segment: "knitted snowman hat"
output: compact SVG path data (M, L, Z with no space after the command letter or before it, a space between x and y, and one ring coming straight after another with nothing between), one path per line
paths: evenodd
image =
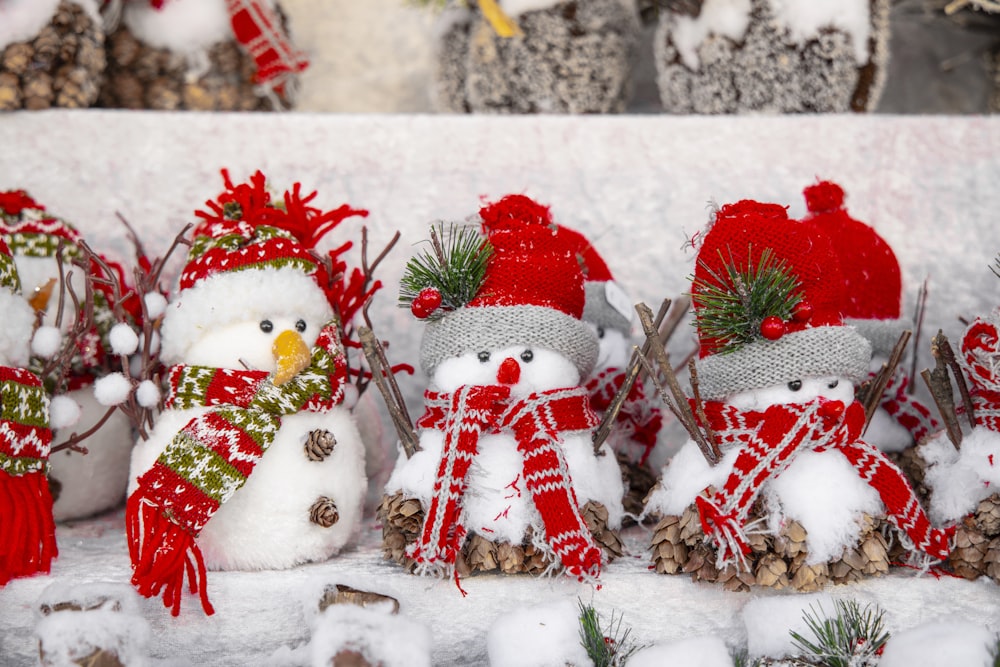
M4 326L0 328L0 355L7 363L20 367L26 366L29 358L29 344L34 323L34 314L30 306L20 295L21 288L17 270L12 254L6 243L0 238L0 311L4 318Z
M201 221L193 230L193 241L176 291L166 312L162 326L162 355L166 363L177 363L183 360L190 347L208 331L216 327L270 317L277 312L324 313L324 319L333 318L333 311L325 289L330 277L313 251L318 240L347 216L364 213L345 206L326 213L306 205L315 193L302 198L298 184L278 203L272 203L263 173L256 172L249 183L234 185L223 170L226 189L216 200L207 202L210 211L196 211Z
M467 242L484 260L481 278L474 279L470 299L455 298L433 278L424 285L413 279L414 260L408 265L401 295L402 305L410 305L415 314L424 316L428 321L421 347L421 367L430 376L441 361L471 352L495 350L518 345L538 346L556 351L571 360L584 378L594 367L598 353L598 341L591 329L581 321L585 299L583 274L570 245L560 236L547 208L522 195L510 195L481 209L479 216L485 239L465 228ZM438 291L435 307L423 312L419 308L421 292L427 289Z
M844 280L844 297L842 312L845 322L855 327L872 344L873 353L888 357L903 330L912 326L910 321L901 317L902 282L899 262L890 246L872 227L851 217L844 206L844 191L838 184L828 181L822 181L805 189L804 194L809 212L804 221L821 229L828 237L838 258Z
M559 232L574 249L575 256L584 274L585 284L585 303L582 319L586 322L602 328L618 330L629 336L632 322L632 304L626 293L615 281L607 264L590 241L576 230L560 225Z
M13 256L36 257L55 257L59 243L63 242L65 262L80 253L79 244L81 238L79 232L68 223L46 212L44 207L31 198L24 190L0 192L0 230Z
M806 377L843 376L857 382L867 377L871 346L853 327L844 326L840 313L842 298L842 281L834 252L827 238L807 225L788 219L785 207L745 200L722 207L700 245L692 288L692 298L700 342L698 370L700 392L705 399L720 400L735 393L775 386Z

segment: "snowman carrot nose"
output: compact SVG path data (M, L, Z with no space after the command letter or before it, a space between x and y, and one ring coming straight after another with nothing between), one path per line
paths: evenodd
M311 352L297 331L285 330L277 336L272 346L272 352L276 365L276 370L272 381L275 386L281 386L290 380L311 362Z
M520 367L515 359L508 357L501 364L497 373L497 382L504 385L511 385L515 384L519 381L520 373Z
M29 300L29 303L36 312L42 312L46 310L56 282L56 278L51 278L43 285L36 287L33 294Z

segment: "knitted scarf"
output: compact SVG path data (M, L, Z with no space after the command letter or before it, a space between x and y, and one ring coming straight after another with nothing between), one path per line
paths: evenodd
M1000 433L1000 334L992 322L977 319L967 330L962 341L961 348L966 374L970 382L970 393L974 407L976 425Z
M950 531L933 529L903 473L877 449L859 439L865 420L863 407L855 400L845 410L842 402L819 399L808 403L773 405L765 411L741 411L729 405L714 401L703 404L709 423L723 444L740 446L740 450L731 472L723 487L710 497L700 496L696 499L705 533L712 536L719 548L720 562L741 561L750 550L743 530L750 510L765 483L783 473L800 452L835 449L844 455L862 479L877 491L886 508L889 521L909 538L916 549L938 559L948 557Z
M930 409L907 392L907 388L910 378L900 369L889 381L885 389L880 405L893 419L910 433L915 444L921 442L926 436L939 430L940 426L933 417Z
M462 518L462 500L468 485L468 471L477 454L480 434L506 432L512 434L523 457L522 476L543 522L546 540L568 573L582 580L596 578L600 572L601 554L580 514L559 437L560 431L580 431L593 429L598 421L589 406L586 390L582 387L559 389L533 394L523 399L511 399L509 387L498 385L466 385L451 394L425 392L426 412L417 423L420 428L444 430L445 440L432 497L424 522L421 537L410 547L407 556L422 564L443 566L452 571L467 532Z
M256 78L257 83L281 92L284 85L290 77L308 68L308 60L305 53L293 47L282 25L279 17L270 4L261 0L226 0L234 35L254 60L257 69Z
M662 415L659 408L646 398L644 384L635 381L616 418L616 428L622 437L639 445L642 452L638 461L638 465L644 465L656 444L658 434L662 426ZM617 368L606 368L587 382L585 386L590 396L591 408L601 414L608 409L625 380L626 373Z
M52 510L53 502L48 485L47 474L51 435L49 428L48 399L39 377L27 370L0 366L0 587L14 578L49 572L52 559L58 554Z
M138 487L129 497L126 510L126 526L133 571L132 582L143 596L159 595L177 616L186 572L192 592L199 592L205 613L213 613L206 591L206 569L195 539L214 513L245 483L281 428L282 416L302 411L325 412L342 401L347 366L334 322L324 328L312 351L311 364L287 383L275 387L268 373L183 365L170 368L168 396L165 405L169 410L211 406L212 410L186 423L160 455L154 465L138 479Z

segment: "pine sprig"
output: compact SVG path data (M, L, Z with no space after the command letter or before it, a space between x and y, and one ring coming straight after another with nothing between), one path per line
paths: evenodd
M767 248L761 253L757 265L738 266L731 254L727 261L719 249L719 255L724 271L724 276L701 260L700 265L709 278L693 278L692 294L699 306L695 323L703 337L716 340L722 353L734 352L744 346L762 338L760 330L762 321L769 316L776 316L786 322L802 299L797 292L799 285L797 278L791 273L785 261L775 257L771 249Z
M834 605L835 614L831 619L823 613L822 606L817 610L810 606L810 611L804 613L803 617L813 636L810 640L795 631L790 632L794 645L808 655L817 659L818 663L830 667L874 667L889 636L883 624L884 612L877 605L868 604L862 608L856 600L835 600Z
M439 317L446 311L460 308L473 299L484 281L487 263L493 252L493 248L487 240L483 238L475 227L452 224L445 230L443 223L438 223L435 234L433 229L431 249L420 252L407 263L400 284L399 306L408 308L422 290L429 287L437 290L441 296L441 308L428 319Z
M992 272L1000 279L1000 254L998 254L994 261L993 265L989 267Z
M624 667L630 657L642 647L635 644L631 637L631 628L621 629L622 615L616 616L613 611L608 627L602 628L595 608L578 600L580 612L579 618L581 643L596 667Z

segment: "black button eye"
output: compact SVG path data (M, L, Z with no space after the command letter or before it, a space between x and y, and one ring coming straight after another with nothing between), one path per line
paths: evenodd
M834 380L828 384L828 388L832 389L837 387L840 381L836 379Z
M598 327L597 330L597 335L599 339L603 339L605 335L605 329L602 327Z
M521 360L527 363L533 361L533 354L532 350L528 349L522 352L520 356Z
M478 353L478 358L481 363L485 363L489 361L490 357L490 353L487 351L482 351Z
M273 323L269 320L262 320L259 325L262 332L269 333L273 331Z
M791 391L796 392L802 389L802 380L794 380L789 382L788 382L787 386Z
M307 327L307 323L303 320L299 318L295 325L296 330L300 333L306 332Z

